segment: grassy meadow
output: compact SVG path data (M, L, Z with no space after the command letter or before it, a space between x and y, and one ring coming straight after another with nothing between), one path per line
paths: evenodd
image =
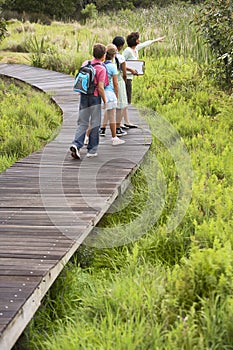
M232 95L221 90L211 74L211 54L191 22L197 7L174 5L169 8L118 12L106 15L102 14L96 19L85 24L53 22L51 26L13 20L8 24L9 35L1 44L1 61L32 64L45 68L58 70L72 75L84 59L90 57L93 43L98 41L108 44L115 35L126 36L129 32L137 30L141 33L141 41L166 34L166 41L146 48L140 55L146 62L146 71L144 77L136 77L133 82L133 99L152 130L153 144L146 160L133 177L127 205L116 213L107 213L98 226L103 228L121 229L123 224L130 224L144 212L152 201L158 199L158 184L162 177L166 186L160 215L154 223L140 232L140 238L130 243L111 248L92 248L87 245L82 245L46 295L40 308L26 329L22 338L14 349L49 350L113 350L233 350L233 254L232 249L233 203L233 166L232 162L233 104ZM189 155L193 176L191 200L179 225L168 233L167 224L177 202L179 186L179 176L171 150L156 135L156 128L161 115L177 132ZM130 234L131 226L127 225L124 235ZM156 171L158 164L163 175Z
M60 111L50 99L47 95L19 81L13 79L0 76L0 96L1 100L0 111L0 173L20 159L40 149L57 135L62 121L62 117Z

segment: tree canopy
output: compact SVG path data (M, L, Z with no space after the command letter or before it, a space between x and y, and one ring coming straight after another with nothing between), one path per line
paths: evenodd
M1 17L2 11L2 9L1 8L4 2L4 0L0 0L0 40L1 42L4 38L7 32L6 24L5 20Z
M95 4L97 11L106 11L124 9L133 9L139 7L145 8L153 5L164 6L168 5L175 2L177 2L180 0L154 0L152 3L151 0L127 0L123 1L119 0L98 0L94 1L86 0L49 0L45 1L37 0L0 0L0 1L4 1L3 10L14 11L21 13L38 13L49 16L49 17L59 19L64 19L69 18L73 19L78 17L81 15L81 11L89 4ZM192 0L191 3L202 2L204 1L198 0ZM187 0L183 0L183 2L191 2Z

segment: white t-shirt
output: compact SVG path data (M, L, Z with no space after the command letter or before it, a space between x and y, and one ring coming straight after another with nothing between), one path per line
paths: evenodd
M121 63L125 62L125 57L121 54L118 52L116 53L116 57L118 60L119 64L123 64Z
M129 47L126 47L124 51L123 50L123 55L126 61L129 60L138 60L139 58L138 50L139 51L141 49L150 45L155 41L151 40L147 40L146 42L140 43L136 46L135 50ZM127 79L133 79L133 74L128 71L127 72Z

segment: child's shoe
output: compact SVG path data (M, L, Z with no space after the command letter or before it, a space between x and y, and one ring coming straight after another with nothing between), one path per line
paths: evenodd
M122 140L116 136L117 137L112 138L112 145L115 146L122 144L126 143L124 142L126 141Z
M100 128L99 135L102 136L107 136L105 134L106 128L102 128L104 127Z
M116 128L116 136L120 137L123 136L127 135L127 132L123 130L120 128Z
M97 156L99 154L95 153L87 153L87 158L92 158Z
M73 144L73 146L72 144L70 148L71 154L71 155L73 158L80 159L80 155L79 150L75 144Z

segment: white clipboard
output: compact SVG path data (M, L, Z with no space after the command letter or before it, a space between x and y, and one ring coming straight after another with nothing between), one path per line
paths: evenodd
M137 70L138 74L139 75L143 75L145 71L145 61L143 60L126 60L126 68L131 68Z

